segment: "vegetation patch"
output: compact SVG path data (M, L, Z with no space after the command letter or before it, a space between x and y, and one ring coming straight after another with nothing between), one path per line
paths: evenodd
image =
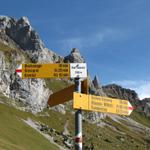
M28 55L22 50L18 48L13 48L1 42L0 43L0 51L2 51L4 53L6 61L8 61L10 64L12 61L12 54L19 54L19 55L24 57L27 62L31 62L31 61ZM19 61L18 63L20 63Z
M56 92L70 85L68 82L69 81L58 79L45 79L46 84L47 85L45 86L54 92Z
M29 150L33 149L40 150L47 150L51 149L52 150L58 150L58 148L52 144L46 139L41 135L33 129L24 123L21 119L27 119L27 117L31 117L32 115L33 114L22 112L20 111L10 107L3 104L0 104L0 149L17 150Z
M7 149L15 150L20 149L26 149L24 150L33 149L43 150L49 149L53 150L58 149L50 143L40 135L34 130L25 124L21 119L27 120L29 118L39 123L47 126L54 129L59 134L63 133L66 122L68 122L67 128L69 133L72 138L74 137L75 129L75 119L73 114L68 110L65 115L49 109L47 108L42 112L35 115L31 113L18 110L7 105L8 103L5 104L0 104L0 148ZM142 134L132 131L125 122L119 123L114 121L110 118L107 118L100 121L102 121L109 125L108 126L100 127L95 124L91 124L86 121L83 121L83 144L85 149L89 149L100 150L127 150L125 149L132 150L149 150L150 148L149 142L149 138ZM145 122L149 120L144 121L145 116L141 116L137 113L130 117L142 119L140 120ZM3 95L0 95L0 100L4 98L4 101L9 101L9 98L7 98ZM54 139L59 143L61 139ZM111 126L114 127L115 128L111 128Z

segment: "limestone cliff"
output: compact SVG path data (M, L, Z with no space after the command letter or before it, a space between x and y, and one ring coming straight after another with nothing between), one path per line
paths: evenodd
M21 64L26 62L27 63L45 63L50 62L48 63L58 62L62 59L61 57L45 47L37 32L33 29L28 19L29 18L23 17L19 19L18 20L10 17L4 16L0 16L0 72L0 92L4 93L6 96L10 97L15 100L18 100L24 102L24 104L27 104L27 109L31 110L33 112L38 112L40 111L46 106L49 95L52 91L50 89L46 88L46 85L45 80L41 79L27 79L23 80L18 77L15 72L15 69Z

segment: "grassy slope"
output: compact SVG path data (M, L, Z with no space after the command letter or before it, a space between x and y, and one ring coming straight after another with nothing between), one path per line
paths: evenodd
M86 147L90 147L92 144L93 143L95 149L93 150L128 150L149 150L150 148L149 142L149 138L142 134L136 133L135 132L130 130L126 124L123 125L115 122L109 118L108 118L105 120L104 121L112 125L116 128L118 132L114 131L112 128L108 127L104 127L104 128L97 126L93 124L89 124L88 122L83 122L83 138L84 144ZM59 113L47 110L44 111L48 113L49 113L50 116L45 118L46 117L39 117L35 118L47 124L51 127L55 128L57 131L62 132L63 130L64 125L67 119L69 121L69 125L68 129L71 135L74 136L74 115L72 115L68 111L66 115L63 115ZM140 117L146 124L150 124L150 120L148 119L145 120L145 117ZM133 114L132 118L134 118L134 116L138 116L139 115L135 112L133 112ZM41 113L44 114L44 113L45 112ZM123 133L125 134L120 134Z
M53 150L58 148L52 148L50 143L40 135L33 129L29 127L20 120L23 119L31 118L31 119L45 124L52 128L56 129L58 132L62 133L65 124L67 119L69 121L69 125L68 129L71 135L74 136L74 116L69 111L64 115L54 111L46 109L41 113L34 115L30 113L19 111L11 106L22 105L17 103L12 100L5 97L4 95L0 94L0 99L6 104L0 104L0 148L15 150L19 149L19 148L27 150L34 149L49 149ZM93 125L83 121L83 140L85 146L91 146L93 142L94 150L127 150L125 149L132 150L149 150L150 146L148 143L150 138L145 135L140 134L130 130L126 124L122 125L114 121L109 118L103 121L108 123L116 128L118 132L114 131L111 127L99 127L93 124ZM131 113L131 118L149 127L150 127L150 119L136 112ZM40 142L40 145L35 144ZM120 132L125 133L125 134L118 133ZM43 147L44 144L44 148Z
M8 105L12 105L12 101L4 96L0 94L0 99L4 101L7 105L1 103L0 106L0 149L17 150L19 149L24 150L35 150L33 149L42 150L50 149L52 150L59 149L54 146L47 140L33 129L26 125L21 119L31 118L32 120L39 121L55 129L59 132L62 132L67 119L69 121L69 125L68 129L73 137L74 135L74 116L69 112L65 115L52 111L45 109L45 111L37 115L36 116L30 113L20 111L13 108ZM112 128L108 127L97 127L96 125L92 125L86 122L83 122L83 133L85 146L90 146L94 143L94 149L97 150L127 150L125 149L132 150L149 150L150 148L148 144L149 140L148 137L133 132L133 131L129 130L127 125L124 126L114 121L109 118L107 118L106 122L114 126L118 131L126 133L122 134L118 132L115 132ZM62 81L58 80L46 80L46 86L55 91L61 89L67 85L67 82ZM150 119L148 119L144 116L134 111L130 117L137 121L149 127L150 127ZM8 60L11 59L9 55L10 51L16 51L20 53L18 50L11 49L5 45L0 43L0 51L2 48L6 55ZM46 112L50 116L43 116ZM18 104L13 103L14 105Z
M52 144L35 130L30 127L24 123L21 119L34 118L34 117L32 114L20 111L5 104L0 104L0 149L13 150L35 150L33 149L40 150L58 150L58 148Z
M20 149L18 148L27 150L34 149L43 150L49 149L53 150L54 149L59 149L52 145L38 133L33 129L26 125L26 124L20 120L30 118L33 120L42 122L42 123L46 124L50 127L55 129L62 134L66 120L70 121L68 129L71 135L74 136L74 116L68 111L65 116L57 112L51 110L45 109L45 111L36 115L30 113L24 112L17 110L11 106L7 106L12 104L8 103L9 99L2 95L0 95L0 99L7 104L0 104L0 148L15 150ZM108 127L104 127L104 128L96 126L97 125L86 123L88 122L83 122L83 136L85 146L91 146L93 142L95 150L127 150L125 149L132 150L149 150L150 148L148 143L150 138L143 135L130 130L127 125L122 125L108 118L104 121L116 127L119 132L115 132L112 128ZM145 118L144 116L139 116L138 112L132 112L131 118L139 119L138 121L148 125L150 124L150 120ZM45 116L46 113L50 115ZM125 133L125 134L118 133L120 132Z

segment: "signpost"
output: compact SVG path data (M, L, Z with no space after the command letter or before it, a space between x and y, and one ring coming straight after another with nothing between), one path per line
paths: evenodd
M25 78L75 78L77 77L82 78L86 78L87 76L87 68L85 63L69 63L71 64L63 63L56 63L54 64L23 64L17 69L16 70L17 74L24 79Z
M133 108L129 102L130 101L124 100L111 98L98 96L92 95L81 94L79 93L74 92L74 96L73 107L74 109L78 109L92 111L108 113L111 113L121 115L130 115L133 110Z
M82 150L82 110L94 111L107 113L111 113L121 115L130 115L133 110L133 108L130 103L126 100L117 99L111 98L92 95L88 95L88 89L87 68L85 63L71 63L69 64L65 63L61 63L59 64L23 64L18 67L18 69L16 69L16 73L23 79L28 78L75 78L75 84L72 85L64 89L53 94L49 97L48 103L50 106L54 106L63 103L72 99L74 99L73 102L73 108L78 110L75 113L75 149L78 150ZM81 81L81 78L86 78L85 80ZM81 93L86 93L84 94Z
M53 106L64 102L69 99L73 97L73 92L74 90L79 93L81 92L81 78L87 78L87 68L85 63L71 63L69 64L63 63L61 64L22 64L17 70L16 68L16 72L21 78L25 79L23 78L75 78L75 85L71 86L72 87L67 88L60 92L53 95L50 99L56 100L52 102L49 99L48 104L52 106ZM75 116L75 146L76 150L82 150L82 112L80 109L76 111ZM83 85L83 91L88 92L87 88L86 87L84 88L87 82L83 82L82 87Z
M82 150L82 110L79 108L75 113L75 149L78 150ZM80 78L76 78L75 81L75 90L79 95L81 92L81 83Z

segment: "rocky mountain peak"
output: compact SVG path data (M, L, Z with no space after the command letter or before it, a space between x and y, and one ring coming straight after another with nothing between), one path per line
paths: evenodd
M0 31L2 31L13 40L24 50L36 50L43 49L44 47L44 45L38 34L32 27L30 24L29 19L26 17L22 17L19 19L18 20L10 17L4 16L0 16Z
M93 94L101 96L105 96L107 95L103 92L102 85L100 83L97 75L96 74L94 78L91 82L91 84L90 88L91 86L90 91L91 89L91 94Z
M22 17L19 19L14 21L14 19L12 24L12 20L9 20L10 24L11 24L10 26L6 28L6 32L8 36L12 38L23 50L29 50L36 51L41 50L45 47L37 32L32 28L29 21L27 17Z
M21 101L26 104L27 104L28 109L32 111L33 112L38 112L40 111L46 106L49 95L52 92L51 89L47 88L46 83L44 79L27 79L22 80L21 78L16 75L15 70L20 64L25 63L50 63L59 62L59 59L63 59L61 57L56 54L52 51L46 48L45 47L37 32L33 29L27 17L22 17L19 19L15 19L10 17L4 16L0 16L0 67L1 65L0 74L0 92L1 92L8 97L12 98L12 99Z
M69 63L84 63L85 61L82 55L80 54L79 49L75 48L73 48L70 54L64 58L64 62Z
M16 22L14 21L16 20L12 18L7 16L0 16L0 31L7 29L5 28L10 28L12 23Z
M94 78L93 83L95 87L96 88L100 88L101 87L100 84L97 74Z
M4 41L6 43L15 45L14 44L14 43L28 54L31 59L31 60L33 63L40 62L50 62L50 63L54 62L59 61L60 57L53 52L47 49L41 39L38 33L34 29L31 25L28 18L26 17L22 17L19 19L18 20L10 17L4 16L0 16L0 39Z
M21 27L25 26L23 27L27 26L31 26L28 18L24 16L22 17L18 20L17 24L23 26Z
M139 105L139 101L138 94L133 90L124 88L118 85L114 84L110 84L102 87L107 96L109 97L122 99L129 100L133 106L135 106Z

